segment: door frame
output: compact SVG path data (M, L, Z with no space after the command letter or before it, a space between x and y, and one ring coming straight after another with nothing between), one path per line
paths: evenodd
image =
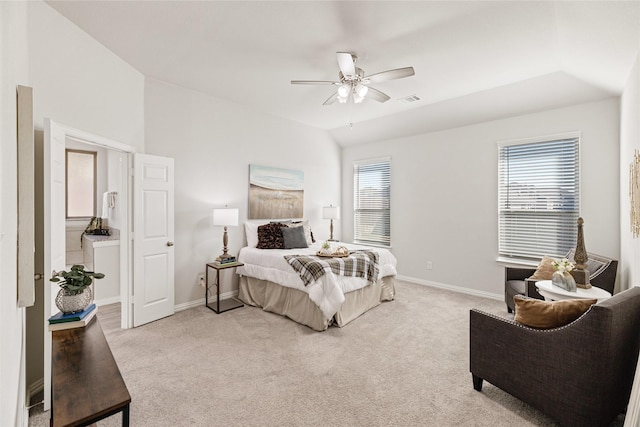
M121 327L125 329L131 328L133 323L132 302L133 269L132 226L133 212L132 193L133 181L132 170L135 147L124 144L116 141L67 126L54 121L46 116L45 120L45 131L54 127L64 135L65 140L69 138L86 144L103 147L109 150L115 150L126 154L127 162L126 169L122 175L126 175L126 180L123 184L123 193L120 199L126 200L127 208L122 223L120 238L120 261ZM48 312L52 312L50 294L45 291L44 296L44 378L44 411L49 410L51 406L51 391L50 387L51 369L51 333L48 329ZM46 164L49 160L45 157L44 180L50 180L52 172ZM45 264L50 250L45 247L44 254ZM47 279L49 273L45 271L45 287L51 283ZM46 205L51 202L45 200L45 212L49 209ZM44 234L45 246L49 238ZM45 234L47 229L45 225Z
M126 200L127 204L126 214L123 219L123 226L120 232L120 288L121 310L121 329L127 329L133 327L133 319L131 307L132 301L131 301L133 277L132 251L132 215L133 211L132 204L132 193L133 179L131 171L133 167L133 156L136 151L135 147L110 139L64 125L56 121L55 124L64 131L65 137L85 144L102 147L108 150L114 150L127 154L126 177L126 181L123 186L126 192L118 197L122 200ZM126 265L126 269L121 267ZM52 120L48 118L44 120Z

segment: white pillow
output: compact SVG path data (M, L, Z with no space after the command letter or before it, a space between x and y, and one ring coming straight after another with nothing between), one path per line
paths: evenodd
M257 223L245 222L245 231L247 242L247 247L256 247L258 243L258 234L257 230L261 223Z

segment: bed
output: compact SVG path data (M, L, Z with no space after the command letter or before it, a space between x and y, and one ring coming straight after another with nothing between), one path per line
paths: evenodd
M325 331L331 324L341 327L347 324L365 312L385 301L393 301L395 294L396 258L386 249L351 244L332 242L332 247L345 246L352 255L344 258L316 257L316 253L321 249L321 242L312 242L309 246L289 249L263 249L257 244L252 230L245 227L247 234L247 246L241 249L238 256L238 262L245 264L236 269L239 279L239 299L246 304L262 308L264 310L282 315L318 331ZM332 268L338 270L349 263L351 258L376 259L375 268L368 264L369 273L354 278L349 269L341 274L334 272L328 264L337 261L342 267ZM322 261L320 268L324 267L324 273L314 277L303 278L291 265L310 257Z

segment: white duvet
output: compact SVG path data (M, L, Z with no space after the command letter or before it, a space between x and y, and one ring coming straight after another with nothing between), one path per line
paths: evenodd
M331 272L326 273L319 279L305 286L299 275L288 263L284 258L285 255L313 255L320 250L321 244L317 242L308 248L294 249L258 249L254 247L245 247L240 250L238 261L245 264L236 270L238 274L259 279L266 280L285 286L301 290L309 294L310 299L319 307L325 317L329 319L338 311L345 299L344 294L366 286L370 283L365 278L339 276ZM351 250L361 250L365 249L377 252L379 256L379 278L396 274L397 261L392 253L385 249L344 243L340 243L334 246L344 246Z

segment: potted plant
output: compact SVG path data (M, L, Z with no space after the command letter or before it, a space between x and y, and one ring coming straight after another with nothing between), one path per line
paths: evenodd
M565 258L560 259L554 259L553 265L556 270L552 276L552 284L560 287L570 292L576 292L577 288L575 280L570 273L574 268L574 264Z
M61 289L59 291L55 299L56 305L63 313L72 313L84 310L93 300L92 292L90 287L94 279L101 279L106 276L102 273L98 273L90 271L86 271L84 265L77 264L72 266L71 271L65 271L55 272L50 281L58 283Z

